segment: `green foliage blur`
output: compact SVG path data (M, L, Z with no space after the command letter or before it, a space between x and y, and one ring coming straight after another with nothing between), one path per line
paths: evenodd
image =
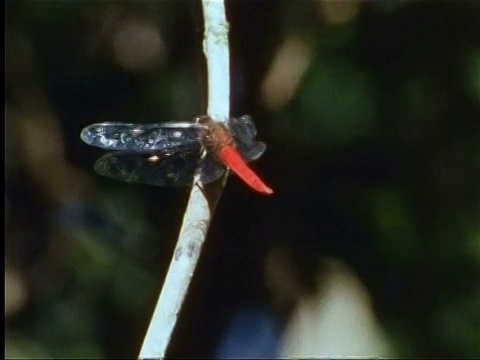
M270 302L261 276L266 252L277 243L286 243L306 289L321 258L335 256L352 265L372 294L377 315L402 356L478 357L480 353L480 229L479 225L480 3L471 1L332 2L331 1L227 2L231 46L232 116L251 114L268 149L262 159L252 165L276 192L271 198L258 195L232 176L226 186L170 350L172 357L211 357L229 315L243 302ZM84 126L99 121L146 122L185 121L205 112L207 80L202 50L203 22L200 1L60 1L8 0L6 8L6 131L6 302L6 353L8 357L136 358L172 254L189 190L119 183L94 174L93 163L103 153L82 143L78 135Z

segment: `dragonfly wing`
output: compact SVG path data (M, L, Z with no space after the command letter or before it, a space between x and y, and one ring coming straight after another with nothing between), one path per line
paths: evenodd
M214 156L208 154L201 162L200 168L201 178L200 178L203 183L206 184L210 183L220 178L225 172L225 168L223 164L216 160Z
M245 115L238 118L230 118L228 124L231 131L235 138L239 140L247 142L253 140L257 134L257 130L253 122L252 117L248 115Z
M204 136L207 130L202 124L188 123L142 124L134 124L108 122L102 123L92 124L84 128L81 133L81 139L89 145L109 150L130 151L145 151L162 150L177 147L190 147L198 145L198 140Z
M267 146L264 142L256 141L248 145L247 145L240 143L237 144L237 147L244 159L248 162L258 160L265 151Z
M184 149L181 151L160 151L147 154L145 153L111 152L104 155L95 162L94 169L99 174L114 179L131 183L140 183L159 186L180 186L191 185L194 174L200 172L202 175L201 180L206 183L211 182L217 179L224 173L224 167L210 156L205 157L202 161L199 156L199 148L195 149Z
M253 140L257 134L257 130L250 115L245 115L239 118L233 118L229 119L229 127L232 134L235 139L238 149L246 161L253 161L258 159L265 152L266 148L266 144L262 142Z

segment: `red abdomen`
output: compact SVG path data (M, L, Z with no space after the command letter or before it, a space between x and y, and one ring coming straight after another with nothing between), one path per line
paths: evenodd
M242 157L235 148L234 146L230 145L224 145L219 151L219 155L226 165L232 169L244 182L257 191L261 193L268 194L272 194L273 190L266 185L248 166Z

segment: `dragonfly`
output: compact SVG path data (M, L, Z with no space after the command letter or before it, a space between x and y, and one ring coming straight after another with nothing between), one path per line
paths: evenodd
M198 175L202 183L207 184L219 179L228 167L252 188L262 194L272 194L273 190L263 182L259 176L249 167L248 163L259 159L266 150L266 143L255 140L257 130L251 117L247 115L229 118L226 123L215 122L208 115L195 117L194 122L174 122L143 124L112 122L97 123L86 126L82 131L80 137L86 144L110 151L102 156L95 162L94 169L98 174L114 179L131 183L141 183L159 186L185 186L192 184L194 175Z

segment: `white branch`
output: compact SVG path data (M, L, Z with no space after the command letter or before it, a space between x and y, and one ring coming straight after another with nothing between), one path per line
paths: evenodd
M225 9L223 1L213 0L202 0L205 19L205 30L203 46L205 55L207 59L208 75L208 115L216 121L226 122L229 117L230 99L229 54L228 29L229 25L226 20Z
M189 286L190 281L193 276L209 226L211 218L209 203L203 191L203 187L197 174L194 180L179 236L170 266L139 355L139 359L156 358L163 359L170 341L183 302ZM207 60L208 74L208 115L216 121L224 122L229 118L230 96L228 29L228 24L226 20L224 2L217 0L202 0L205 25L204 44L204 52ZM211 204L216 203L218 199L211 199Z

